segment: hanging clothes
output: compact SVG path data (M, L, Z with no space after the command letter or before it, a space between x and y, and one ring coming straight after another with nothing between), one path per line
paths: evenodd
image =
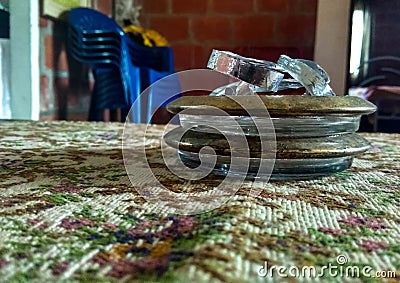
M161 35L161 34L154 30L146 29L132 24L128 21L129 22L126 22L123 28L124 32L128 34L131 39L137 43L141 44L145 46L152 47L157 46L155 47L167 46L169 45L167 39Z

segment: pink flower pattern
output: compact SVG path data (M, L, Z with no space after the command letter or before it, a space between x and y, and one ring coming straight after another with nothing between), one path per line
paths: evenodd
M69 230L74 230L80 228L84 226L88 226L90 227L94 226L94 222L90 220L85 218L73 219L67 218L63 218L65 219L62 219L61 223L59 226Z
M360 247L364 248L365 251L369 252L378 251L376 250L386 249L388 245L383 242L379 242L371 240L363 240L362 242L358 244Z
M375 218L369 217L364 217L366 218L351 215L346 218L337 220L339 223L343 223L349 225L349 226L370 228L374 230L384 229L388 228L387 224L384 223L383 220Z
M326 234L330 234L334 236L336 236L344 234L348 231L344 229L335 229L328 227L321 227L317 229L319 230L318 231Z

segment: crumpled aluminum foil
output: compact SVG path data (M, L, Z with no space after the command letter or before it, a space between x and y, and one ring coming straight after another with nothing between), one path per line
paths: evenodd
M226 51L213 50L208 63L207 67L216 71L229 75L238 79L244 83L238 82L230 84L214 90L211 94L213 96L254 94L257 92L278 92L276 91L292 88L299 88L304 87L308 94L315 96L333 96L335 94L329 85L330 79L325 70L313 61L301 59L293 59L285 55L281 55L277 63L245 57ZM294 79L284 79L285 73L289 74Z
M256 91L256 89L260 89L259 88L252 85L244 82L242 81L237 81L220 87L213 90L210 94L210 96L216 96L237 95L254 95Z
M296 80L302 84L306 89L309 94L316 96L330 96L335 95L329 85L330 79L328 75L320 66L315 63L311 61L305 60L293 59L285 55L281 55L278 61L278 65L284 69L288 73Z
M270 92L270 90L252 85L247 83L243 81L237 81L221 87L217 88L210 93L210 96L214 96L237 95L252 95L258 93ZM291 89L296 89L304 87L299 83L293 79L283 79L279 86L278 90Z
M276 92L280 83L284 76L279 67L274 63L266 61L243 57L228 51L213 50L207 65L207 67L214 70L231 76L252 85L266 89L266 90Z

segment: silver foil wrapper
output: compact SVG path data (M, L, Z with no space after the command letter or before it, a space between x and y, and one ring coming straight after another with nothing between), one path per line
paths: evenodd
M210 93L210 96L217 96L236 95L254 95L258 87L251 85L242 81L237 81L221 87L217 88Z
M313 61L301 59L293 59L285 55L281 55L277 63L245 57L226 51L213 50L208 63L207 67L219 72L229 75L238 79L245 83L237 82L224 86L213 91L211 95L215 96L226 95L241 95L254 94L257 92L274 92L287 89L294 89L304 87L308 94L315 96L331 96L335 94L329 85L330 79L325 70ZM284 73L289 74L294 79L284 79Z
M330 78L326 71L320 66L316 63L312 61L303 59L294 59L299 61L303 63L304 63L310 67L315 71L324 79L326 83L328 83L330 82Z
M303 86L303 85L294 79L283 79L278 87L278 91L280 90L291 89L295 89L302 88Z
M293 59L285 55L281 55L277 63L281 67L288 73L296 80L302 84L306 89L308 93L314 96L330 96L335 95L329 85L329 77L325 71L315 63L311 61L305 60Z
M243 57L228 51L213 50L207 65L207 67L216 71L229 75L247 83L267 90L275 92L278 90L280 83L285 75L279 70L280 68L274 63L266 61Z
M249 84L242 81L237 81L239 82L234 82L224 86L218 88L214 90L210 93L210 96L215 96L236 95L252 95L258 93L270 92L270 90ZM296 89L304 87L298 82L293 79L283 79L278 87L278 91L288 89Z

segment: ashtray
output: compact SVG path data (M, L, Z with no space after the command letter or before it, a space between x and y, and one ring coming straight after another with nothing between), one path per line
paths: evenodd
M272 170L265 170L272 180L300 180L321 177L345 170L351 166L354 156L365 152L370 146L369 142L357 133L361 116L372 113L376 110L376 105L357 97L343 96L258 95L238 95L233 98L228 96L184 96L169 103L167 107L169 112L179 115L180 127L173 129L164 136L164 141L178 151L180 158L187 167L195 168L200 165L214 174L224 176L229 173L250 179L268 177L259 174L262 164L273 165ZM243 135L248 145L247 151L239 146L232 146L230 141L238 138ZM215 159L200 158L200 152L203 147L212 148ZM218 109L227 115L221 115L213 109ZM233 154L235 158L235 166L231 166ZM236 165L242 161L244 166ZM265 108L269 112L265 116Z

